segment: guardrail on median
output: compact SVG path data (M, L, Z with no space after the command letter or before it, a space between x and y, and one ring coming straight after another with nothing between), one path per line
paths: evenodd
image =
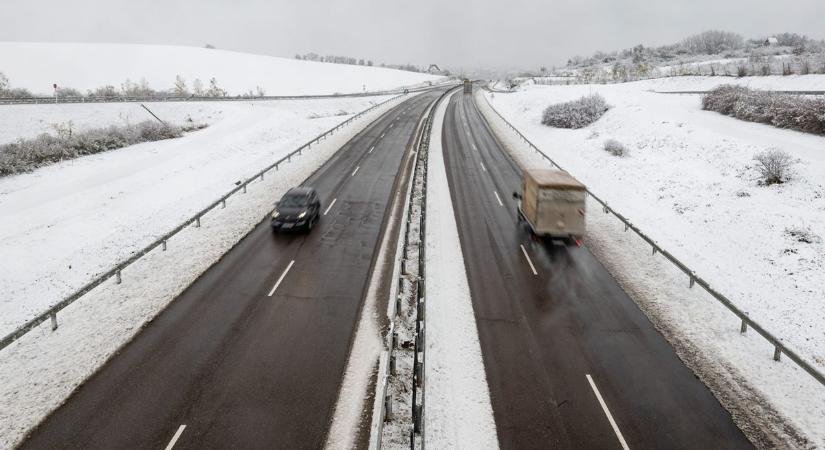
M112 269L98 276L77 291L34 318L3 338L0 342L0 351L7 347L30 331L46 321L51 319L52 332L58 328L57 313L106 281L114 277L118 285L122 282L122 271L127 267L158 247L165 251L167 247L167 242L175 235L193 224L199 228L203 216L220 205L224 209L228 198L239 192L246 193L248 185L257 180L263 180L265 174L273 170L278 170L280 165L291 161L292 158L311 148L312 144L317 143L332 135L338 130L371 111L402 96L402 94L376 104L367 109L360 112L321 134L257 173L245 180L220 198L201 210L169 232L160 237L127 259L119 263Z
M611 208L608 203L602 200L587 188L587 194L600 204L604 213L611 213L624 224L624 230L632 230L642 239L652 246L652 255L660 254L688 276L690 288L698 285L740 319L740 333L744 334L749 327L753 329L774 347L773 359L778 362L782 354L784 354L821 384L825 387L825 376L791 349L786 346L780 339L768 331L758 323L749 317L747 313L739 309L732 301L710 286L708 282L699 276L685 264L659 245L651 238L624 216ZM559 170L565 170L534 144L496 110L489 102L485 96L481 94L490 109L524 142Z
M416 434L421 436L421 448L424 448L424 407L425 403L424 390L424 367L425 359L423 355L425 328L424 324L425 316L425 257L427 162L431 129L434 115L440 102L451 92L458 88L458 86L444 92L433 104L421 129L417 147L417 155L412 174L404 213L406 217L403 230L404 237L400 259L401 273L394 282L398 288L388 311L391 321L400 311L401 293L405 275L409 276L408 264L412 262L409 255L411 243L411 231L410 226L414 220L412 208L416 191L416 176L421 169L422 185L418 190L421 194L421 201L419 205L418 254L418 275L410 281L416 304L416 332L413 349L411 421L413 426L410 432L410 449L415 450ZM376 391L376 406L380 410L372 412L374 420L371 431L369 450L380 450L386 412L391 411L392 402L387 392L387 379L390 374L395 375L395 362L394 349L399 344L395 334L395 324L392 320L385 341L387 348L383 353L379 362L378 385ZM419 353L423 354L419 362Z

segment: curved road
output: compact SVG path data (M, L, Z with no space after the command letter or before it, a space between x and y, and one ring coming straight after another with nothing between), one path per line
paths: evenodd
M455 94L447 109L442 138L448 179L467 272L500 445L503 449L563 448L736 449L753 447L715 398L680 360L666 341L586 247L567 248L531 239L526 228L517 223L512 193L518 190L522 171L499 144L479 112L471 95Z
M369 278L393 193L407 178L407 157L422 115L441 92L430 92L411 98L390 110L350 141L303 184L314 186L321 193L323 217L311 234L272 235L267 218L193 284L129 344L36 429L21 447L28 449L162 449L173 443L175 449L321 448L325 440Z

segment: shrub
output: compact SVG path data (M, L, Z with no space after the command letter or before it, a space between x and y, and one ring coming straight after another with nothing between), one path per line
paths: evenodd
M773 126L811 133L825 135L825 99L819 98L808 98L791 94L784 94L751 89L745 87L729 85L722 85L702 97L702 109L714 111L743 120L773 125Z
M792 227L785 229L785 233L792 238L801 243L809 243L807 244L822 243L822 238L816 234L808 227Z
M753 159L757 162L756 168L760 175L760 182L767 185L780 184L786 181L792 163L792 159L790 155L783 151L775 149L756 154Z
M71 122L66 125L56 125L57 136L45 133L33 139L21 139L16 142L0 145L0 176L26 172L60 161L120 148L139 143L181 137L185 132L201 129L207 126L190 123L183 127L165 125L151 121L145 121L134 125L112 126L79 132L71 132Z
M629 151L626 146L614 139L610 139L604 142L604 150L611 154L615 156L621 157L629 155Z
M586 96L574 101L552 105L546 108L543 114L542 123L546 125L559 128L576 129L582 128L591 124L600 118L610 107L602 96L598 94Z

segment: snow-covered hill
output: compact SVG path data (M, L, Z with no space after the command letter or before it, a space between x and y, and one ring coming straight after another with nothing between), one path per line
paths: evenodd
M383 90L440 80L444 77L384 68L322 63L204 48L154 45L70 43L34 43L0 42L0 71L8 77L12 87L29 89L32 93L51 94L53 85L76 88L83 93L107 85L119 88L126 79L136 82L145 79L150 87L156 90L171 89L178 74L191 86L195 79L200 79L206 87L213 76L221 87L230 95L239 95L261 86L268 95L298 95L348 93Z

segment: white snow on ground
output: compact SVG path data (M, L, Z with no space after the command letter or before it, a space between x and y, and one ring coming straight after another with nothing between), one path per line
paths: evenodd
M427 448L441 449L454 448L479 449L498 448L497 435L471 298L444 164L441 141L442 129L447 103L446 99L439 107L434 118L429 149L427 196L426 258L427 328L425 376L426 383L425 444Z
M440 80L445 77L376 67L323 63L205 48L155 45L78 43L42 43L0 42L0 69L9 79L11 86L25 88L34 93L51 94L53 84L78 89L83 93L109 84L118 89L127 78L134 82L145 79L154 90L166 90L172 88L178 74L185 79L190 90L196 77L208 88L210 78L216 78L218 86L234 96L262 87L268 95L295 95L349 93L384 90Z
M625 86L632 91L646 90L667 91L700 91L709 90L723 84L732 84L746 86L756 89L791 91L825 91L825 75L790 75L788 76L778 76L738 77L707 76L703 77L697 76L675 77L654 79L632 83L621 84L616 86ZM602 85L598 87L608 87Z
M157 104L156 113L162 116L183 116L187 106L212 126L178 139L147 143L59 163L28 174L0 178L0 268L0 335L4 335L66 296L180 223L233 188L235 182L249 176L353 114L387 98L358 98L247 103ZM6 107L0 107L0 118L6 114ZM86 105L94 110L101 105ZM337 116L343 110L348 115Z
M370 122L404 98L400 98L374 110L282 167L280 171L269 173L264 180L251 185L247 194L238 194L228 199L226 209L217 209L204 216L201 228L190 228L170 240L167 252L156 250L123 271L123 284L105 283L60 313L60 327L52 333L47 324L39 327L5 350L0 361L0 405L0 448L11 448L46 415L62 403L69 394L119 348L136 334L144 323L156 315L175 297L265 217L275 200L287 189L299 183L315 170L343 144ZM194 172L180 182L169 180L168 190L179 189L187 183L196 183L200 176L208 180L215 177L214 169L194 167ZM253 145L259 134L275 135L275 129L256 130L253 125L237 136L239 143ZM278 148L271 154L259 156L259 166L243 175L251 175L286 150ZM160 199L159 193L153 193L144 198L147 204ZM214 134L210 139L202 138L197 142L205 145L220 139ZM131 161L128 157L106 155L125 163ZM217 158L221 152L207 148L206 152ZM232 170L231 157L220 163ZM66 200L65 209L76 204L77 200ZM281 124L284 133L298 133ZM187 197L193 202L201 197L191 193ZM4 251L4 271L10 265ZM146 160L151 155L144 155L136 161ZM113 241L112 246L123 244ZM189 167L182 163L180 169Z
M42 133L56 134L55 126L71 126L73 133L93 128L100 128L112 125L121 126L155 119L137 103L90 103L84 104L5 105L0 108L0 145L21 139L32 138ZM221 102L149 102L143 103L164 121L171 124L183 125L190 118L196 123L211 124L223 119L226 114L248 110L257 106L271 110L283 107L285 111L295 110L295 101ZM326 108L320 112L330 116L339 113L331 108Z
M825 238L825 138L741 121L699 109L699 97L667 95L645 92L653 86L670 90L707 88L705 78L657 80L617 85L532 87L514 94L486 94L498 110L540 148L687 265L817 367L825 371L825 249L822 242L807 244L794 240L785 229L803 227ZM760 426L777 428L770 415L773 407L818 446L825 446L825 389L791 362L773 363L772 348L752 332L743 338L738 334L738 319L698 289L687 290L687 278L662 260L650 258L650 248L590 205L588 244L669 339L698 372L708 371L725 379L737 396L765 396L771 405L746 404L740 413L765 421ZM553 129L540 124L541 112L547 105L580 97L591 92L601 93L614 108L596 123L582 130ZM781 148L798 158L792 182L779 186L757 186L751 160L753 154L771 147ZM546 164L510 134L507 142L522 164ZM601 149L605 139L615 138L630 147L630 157L617 158ZM792 78L789 86L773 85L774 89L795 90L801 85ZM823 82L825 77L807 78L809 85ZM512 133L499 126L501 135Z

